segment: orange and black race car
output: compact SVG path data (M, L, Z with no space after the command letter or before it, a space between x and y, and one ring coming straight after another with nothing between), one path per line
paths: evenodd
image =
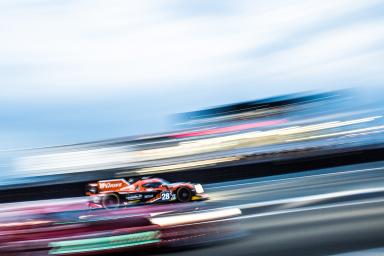
M88 184L86 195L90 197L89 204L89 208L116 208L118 207L141 203L181 202L187 202L207 199L201 184L183 183L171 183L159 178L144 177L140 178L121 179L103 180Z

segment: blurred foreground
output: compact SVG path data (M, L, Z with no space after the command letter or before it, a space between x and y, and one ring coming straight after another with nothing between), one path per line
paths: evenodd
M384 186L384 162L342 167L305 172L305 175L292 174L273 177L243 180L205 185L211 199L206 202L180 203L130 207L112 210L89 210L86 206L86 198L73 198L6 204L1 205L0 224L0 255L39 255L102 254L132 251L138 254L178 254L181 249L185 255L252 255L256 254L267 255L328 254L362 250L384 246L382 239L384 232Z

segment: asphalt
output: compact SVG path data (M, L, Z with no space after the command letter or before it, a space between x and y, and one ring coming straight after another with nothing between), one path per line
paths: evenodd
M142 253L152 255L258 255L332 255L364 252L384 247L384 180L384 161L363 164L346 166L266 177L209 184L202 184L211 200L195 203L205 209L238 208L242 211L242 215L231 219L231 223L236 223L235 230L238 236L219 242L191 248L186 246L176 251L155 251ZM58 203L65 201L73 205L74 209L85 207L85 197L81 198L59 199ZM2 204L1 209L19 207L21 203ZM42 201L22 202L29 207L34 205L39 206L43 205ZM227 222L217 222L216 225L226 225ZM56 200L47 200L52 204Z
M206 203L212 208L221 207L239 207L243 212L242 216L236 218L238 230L244 233L244 237L206 246L186 249L182 251L182 255L319 255L335 255L343 253L355 253L384 246L384 181L384 162L319 170L292 175L285 175L263 179L255 179L207 185L207 193L211 196L211 200ZM159 253L163 255L180 255L180 251L173 252Z

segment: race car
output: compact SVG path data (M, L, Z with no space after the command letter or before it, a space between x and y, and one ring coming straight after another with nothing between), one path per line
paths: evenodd
M90 208L105 208L109 209L141 203L146 204L172 202L187 202L207 199L208 197L204 194L204 190L201 184L183 183L170 183L165 180L160 178L144 177L140 178L120 179L105 180L101 180L96 183L89 183L85 194L89 196L89 200L88 204Z

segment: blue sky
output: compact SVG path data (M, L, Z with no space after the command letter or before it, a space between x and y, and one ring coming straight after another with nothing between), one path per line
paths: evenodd
M321 90L350 87L382 86L384 75L384 1L363 0L317 1L310 0L266 1L120 1L112 0L96 1L0 0L0 123L0 150L48 146L164 131L170 129L169 115L217 105L300 91Z

